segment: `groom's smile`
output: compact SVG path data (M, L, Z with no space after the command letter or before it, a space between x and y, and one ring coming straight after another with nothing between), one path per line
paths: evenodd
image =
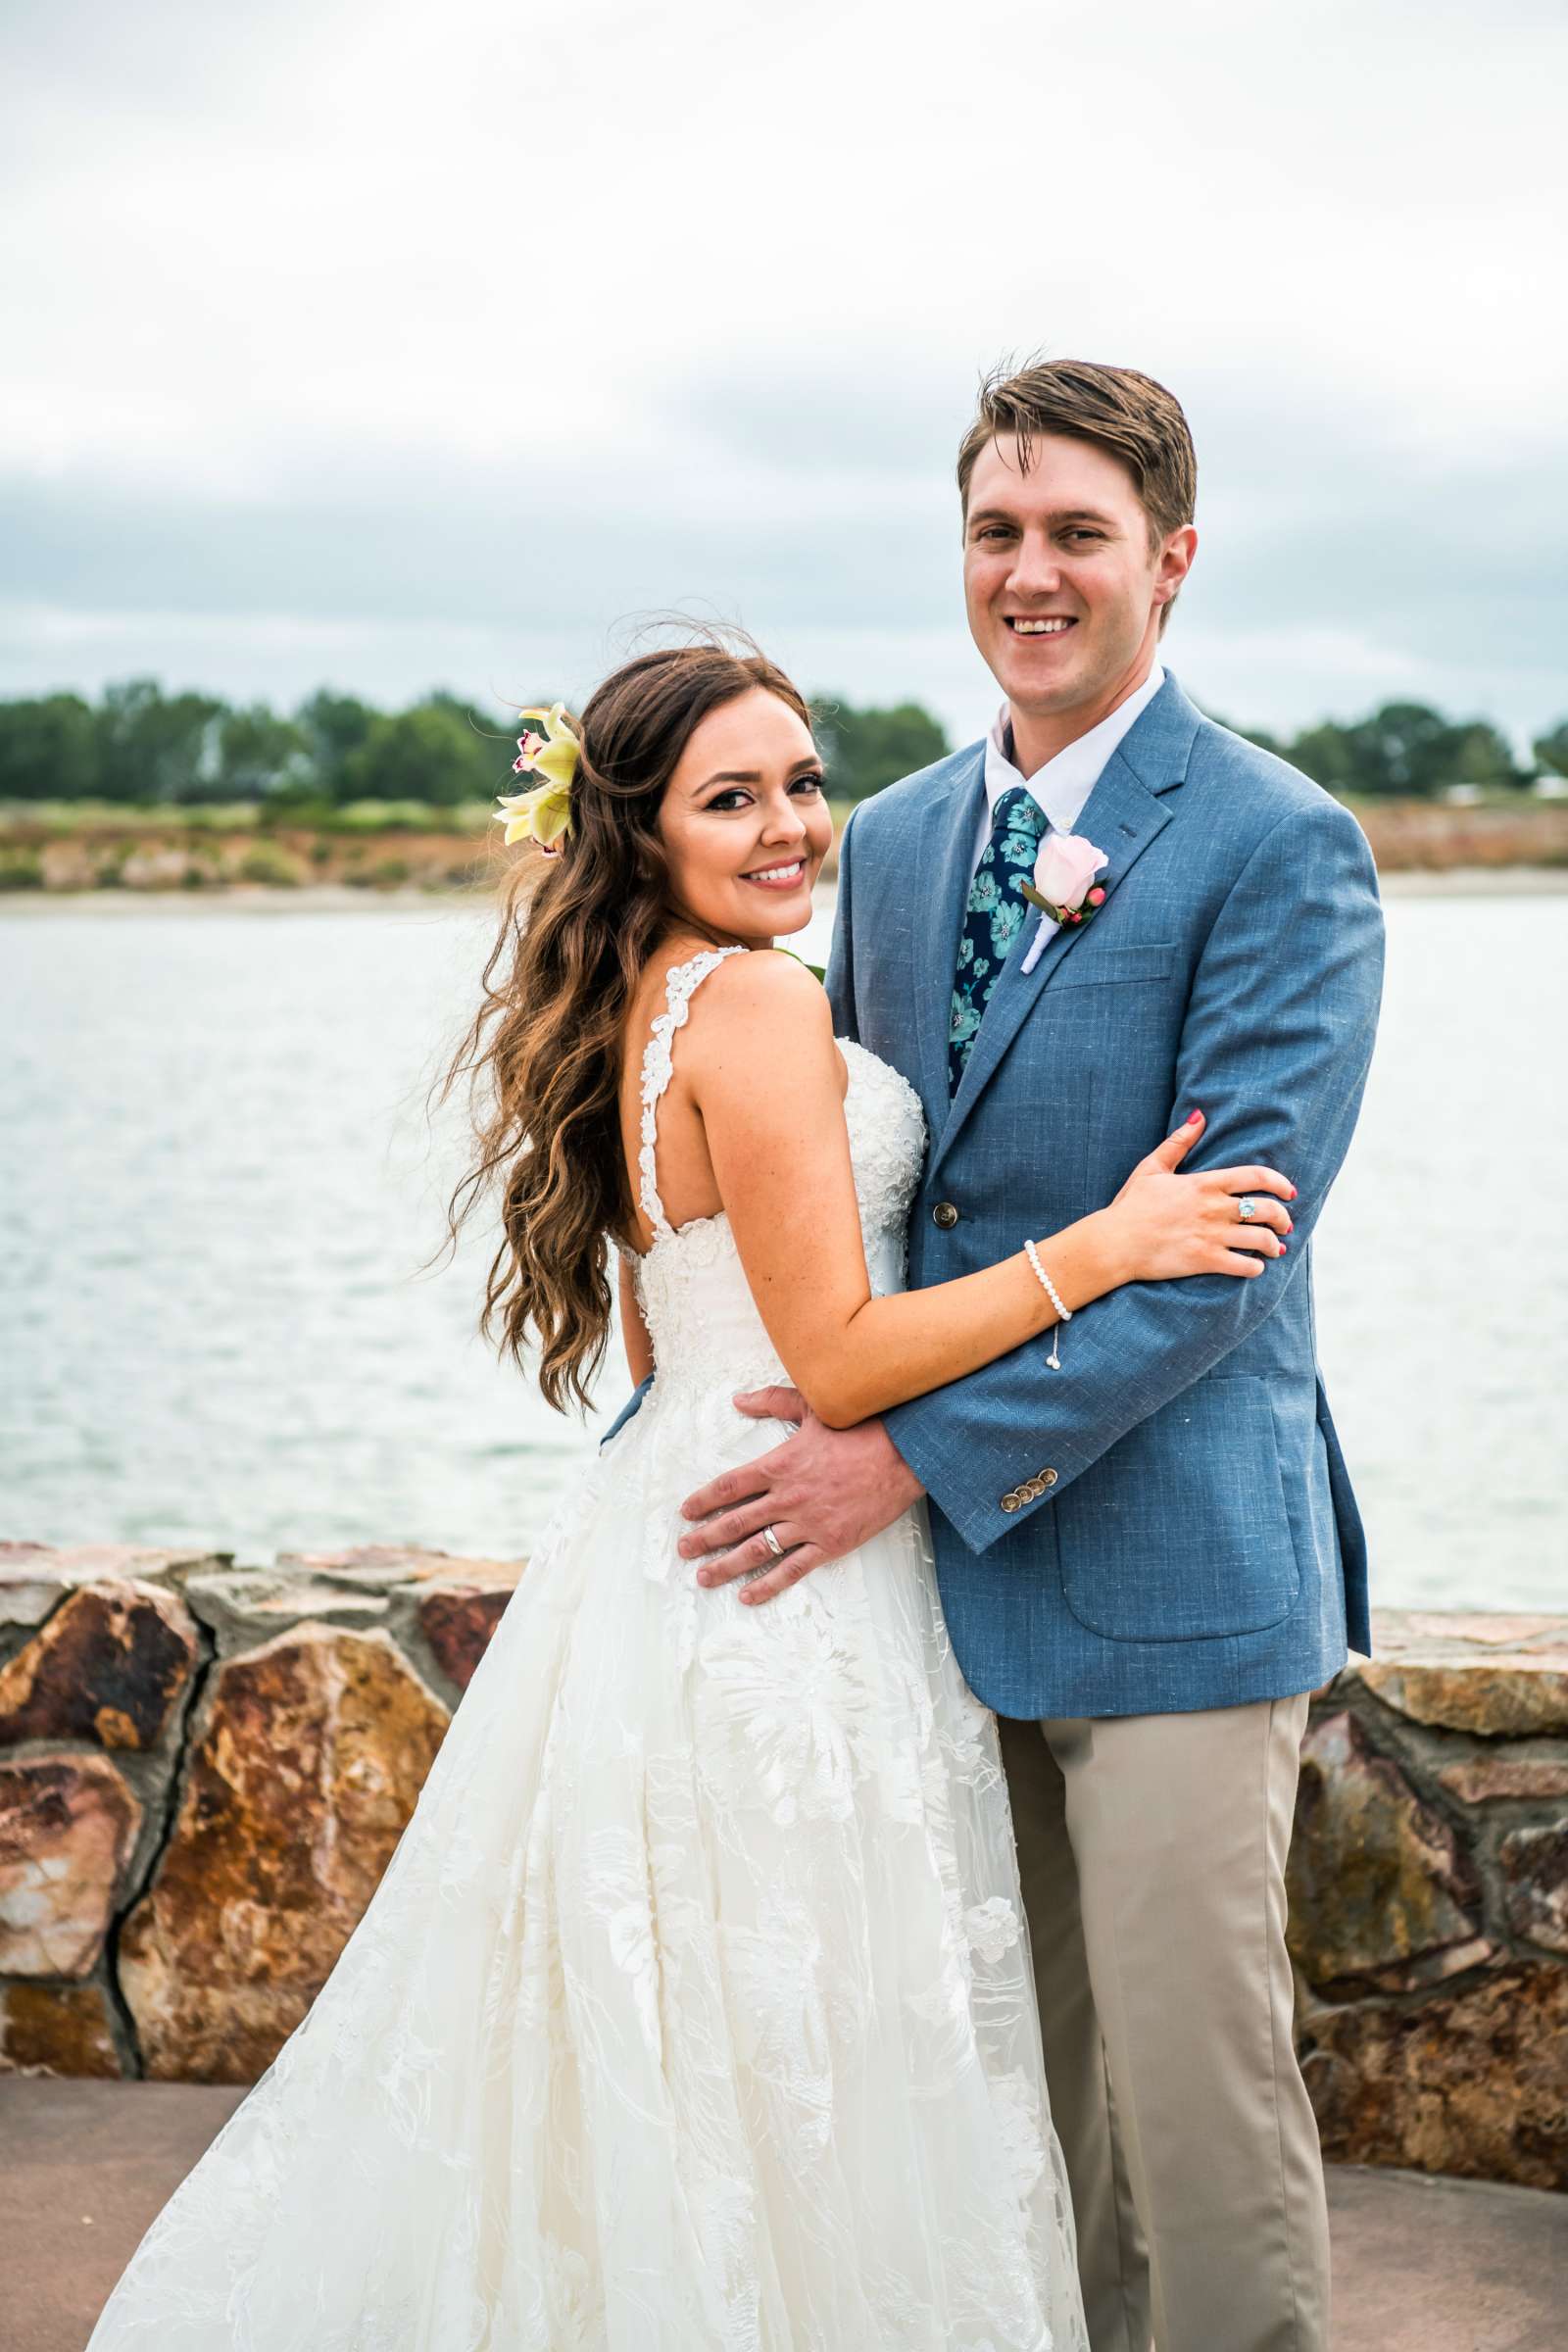
M1188 567L1197 534L1189 527L1158 541L1130 467L1100 445L1065 434L1040 434L1033 439L1022 466L1017 435L1002 433L980 450L969 477L964 524L964 586L969 624L977 646L1009 700L1017 755L1028 773L1107 714L1149 674L1161 613Z

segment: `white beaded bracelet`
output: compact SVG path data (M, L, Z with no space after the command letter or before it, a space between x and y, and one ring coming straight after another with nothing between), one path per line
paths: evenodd
M1052 1351L1046 1360L1049 1368L1061 1369L1057 1349L1057 1336L1060 1325L1071 1319L1072 1311L1066 1307L1040 1259L1036 1246L1031 1238L1022 1245L1032 1270L1043 1287L1056 1311L1058 1322L1054 1331Z

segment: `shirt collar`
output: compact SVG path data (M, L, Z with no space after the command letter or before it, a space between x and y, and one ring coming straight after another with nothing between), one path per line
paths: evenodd
M1165 681L1165 672L1156 657L1147 679L1101 722L1070 743L1027 779L1015 766L1008 751L1011 739L1008 705L1004 702L987 740L985 759L985 786L988 813L992 818L1003 792L1021 785L1028 790L1057 832L1071 832L1112 752Z

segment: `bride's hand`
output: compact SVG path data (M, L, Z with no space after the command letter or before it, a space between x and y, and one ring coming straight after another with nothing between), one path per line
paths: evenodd
M1178 1164L1204 1130L1201 1112L1194 1112L1186 1123L1137 1165L1106 1210L1125 1280L1158 1280L1212 1273L1250 1277L1262 1273L1269 1258L1285 1254L1293 1221L1286 1203L1297 1191L1288 1178L1268 1166L1250 1165L1181 1174ZM1239 1212L1242 1198L1250 1199L1253 1214L1244 1221Z

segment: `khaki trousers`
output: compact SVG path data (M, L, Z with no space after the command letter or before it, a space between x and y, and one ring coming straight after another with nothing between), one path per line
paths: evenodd
M1330 2298L1327 2219L1318 2133L1292 2044L1293 1983L1285 1942L1285 1868L1309 1694L1227 1708L1121 1718L999 1721L1031 1940L1050 2095L1071 2180L1092 2352L1328 2352Z

